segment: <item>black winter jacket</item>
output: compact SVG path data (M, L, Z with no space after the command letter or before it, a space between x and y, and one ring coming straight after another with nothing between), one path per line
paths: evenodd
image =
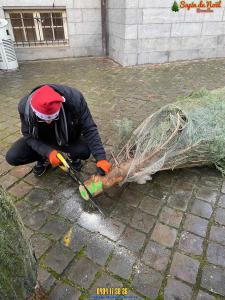
M82 94L76 89L61 85L55 84L47 84L66 99L63 105L67 121L68 135L68 144L70 144L82 135L86 141L92 154L97 161L106 159L106 155L98 131L97 127L92 117L86 102ZM21 121L21 130L23 135L26 139L27 144L34 150L43 156L47 157L53 149L52 145L57 144L53 127L53 122L50 124L36 122L35 124L28 122L26 111L25 113L26 104L30 95L41 86L38 86L32 90L30 94L21 99L18 105L18 109ZM37 128L38 136L37 138L33 133L33 127Z

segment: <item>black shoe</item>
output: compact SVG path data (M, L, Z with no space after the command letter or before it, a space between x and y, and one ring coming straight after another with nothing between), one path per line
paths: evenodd
M73 160L71 164L72 164L73 169L78 172L80 172L83 166L83 164L80 159L75 159L77 160Z
M49 168L50 164L48 160L44 160L46 161L38 161L36 165L34 166L32 170L34 175L38 176L39 177L43 175L47 170Z

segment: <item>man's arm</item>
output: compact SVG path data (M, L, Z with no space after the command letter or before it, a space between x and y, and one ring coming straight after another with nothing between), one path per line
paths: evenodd
M81 94L80 113L80 119L81 129L84 136L87 142L89 147L92 154L96 160L96 161L105 160L106 158L106 154L98 131L97 126L94 121L91 114L86 102L83 96Z

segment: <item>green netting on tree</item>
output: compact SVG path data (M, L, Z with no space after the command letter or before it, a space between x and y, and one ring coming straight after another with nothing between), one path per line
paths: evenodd
M12 202L8 195L0 188L0 300L21 300L28 299L34 291L37 278L37 268L36 263L31 246L25 234L23 223Z
M172 169L195 166L200 166L213 164L225 175L225 88L210 91L202 90L199 92L193 93L189 96L174 103L165 106L155 113L144 120L142 124L135 130L117 158L120 168L120 173L123 174L123 165L126 176L123 182L128 181L135 181L140 183L144 183L152 177L150 176L160 170Z

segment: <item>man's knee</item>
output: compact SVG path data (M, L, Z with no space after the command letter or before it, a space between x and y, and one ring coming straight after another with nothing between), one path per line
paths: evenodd
M8 163L9 164L15 166L19 165L19 164L15 151L14 151L10 148L7 152L5 156L5 158Z

